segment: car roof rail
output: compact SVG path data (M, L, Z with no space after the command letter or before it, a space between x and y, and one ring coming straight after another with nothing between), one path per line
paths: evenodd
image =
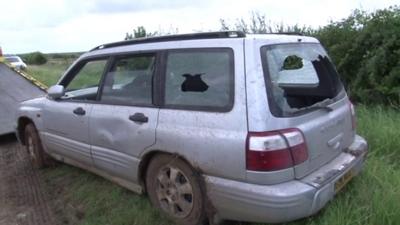
M300 32L276 32L274 33L268 33L271 34L286 35L295 35L300 36L304 36L306 35Z
M148 43L160 42L173 41L187 40L206 39L229 38L241 38L246 37L245 33L241 31L221 31L219 32L211 32L193 33L173 35L159 36L154 37L136 38L129 40L122 41L105 44L98 46L90 50L91 51L114 47L137 44Z

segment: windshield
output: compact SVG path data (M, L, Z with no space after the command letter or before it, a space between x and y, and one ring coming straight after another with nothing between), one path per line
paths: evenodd
M340 81L337 73L326 52L320 44L312 43L294 43L290 44L282 44L262 47L261 51L266 82L268 89L268 95L272 113L276 116L289 116L305 110L305 109L320 108L328 104L335 98L342 89L342 85Z
M19 62L19 59L15 57L7 57L6 60L11 63L18 62Z

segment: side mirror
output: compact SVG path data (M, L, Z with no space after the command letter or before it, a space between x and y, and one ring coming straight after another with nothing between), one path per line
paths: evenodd
M64 91L64 87L61 85L54 85L50 87L47 91L49 97L53 99L58 99L65 95Z

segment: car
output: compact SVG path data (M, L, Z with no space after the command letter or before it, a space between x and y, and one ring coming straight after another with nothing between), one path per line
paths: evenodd
M11 64L11 66L19 70L24 70L28 67L27 66L19 56L5 56L5 60Z
M4 62L4 59L2 49L0 45L0 62Z
M367 155L368 146L366 140L357 134L355 112L334 65L318 40L312 37L290 34L251 35L235 31L175 35L138 39L101 45L84 54L72 64L56 85L49 88L47 96L23 102L19 107L15 126L17 135L30 153L34 166L41 167L48 165L51 158L94 172L138 193L147 193L153 205L179 224L200 224L208 220L216 223L226 220L278 223L295 220L315 214L327 204L352 178L360 173Z

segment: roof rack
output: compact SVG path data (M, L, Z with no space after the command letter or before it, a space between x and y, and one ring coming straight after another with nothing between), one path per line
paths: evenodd
M94 48L89 51L92 51L108 48L128 45L137 44L148 43L159 42L174 41L185 40L206 39L229 38L239 38L246 37L246 33L239 31L222 31L220 32L210 32L194 33L174 35L160 36L155 37L137 38L130 40L123 41L110 43L101 45Z
M293 35L304 36L304 34L299 32L278 32L274 33L269 33L271 34L286 35Z

